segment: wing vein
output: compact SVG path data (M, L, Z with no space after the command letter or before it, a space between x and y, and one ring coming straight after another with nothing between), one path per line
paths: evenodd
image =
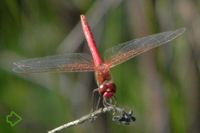
M108 63L111 67L115 67L114 66L122 63L134 57L151 49L159 46L163 44L165 44L179 36L185 31L185 28L181 28L174 31L163 32L145 37L133 40L120 44L109 49L105 51L105 55L106 63Z
M81 53L74 53L70 54L65 54L61 55L49 56L46 57L29 59L16 62L14 62L14 66L15 66L13 70L18 73L29 73L48 72L79 72L94 71L94 68L93 61L90 55Z

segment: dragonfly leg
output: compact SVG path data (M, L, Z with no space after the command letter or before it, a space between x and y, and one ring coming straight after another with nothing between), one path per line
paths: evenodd
M113 95L112 100L114 106L117 105L117 100L115 96L114 97Z
M98 92L98 88L97 88L93 90L92 95L92 105L91 103L92 107L91 105L90 117L91 119L90 120L91 122L95 120L97 118L92 115L92 114L94 110L94 97L96 92Z
M115 96L111 97L113 98L104 98L103 100L103 104L105 107L110 106L116 106L117 102Z
M101 96L99 96L96 106L95 110L96 108L96 111L99 107L101 100Z
M98 92L98 88L97 88L93 90L92 95L92 107L91 112L95 111L94 110L94 102L95 104L94 99L95 93ZM98 101L99 101L99 100L98 99ZM97 106L96 105L96 107L97 107Z

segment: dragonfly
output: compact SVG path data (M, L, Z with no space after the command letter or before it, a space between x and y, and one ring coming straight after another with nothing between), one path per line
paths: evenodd
M171 31L163 32L125 42L108 49L105 51L105 55L104 62L99 53L92 33L89 25L84 15L80 15L81 25L91 53L91 55L86 53L71 53L60 55L49 56L45 57L28 59L19 61L18 62L14 62L14 66L13 70L18 73L29 73L52 72L94 72L98 88L97 87L97 91L103 100L104 105L110 105L112 100L115 95L116 91L116 86L114 82L111 77L110 69L124 62L145 52L161 45L167 43L171 41L179 36L184 33L185 29L186 28L182 28Z

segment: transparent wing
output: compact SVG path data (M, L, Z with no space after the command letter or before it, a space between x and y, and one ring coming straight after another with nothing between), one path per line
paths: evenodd
M133 40L120 44L109 49L105 51L105 57L106 63L107 63L111 66L109 67L114 67L114 66L122 63L138 55L151 49L159 46L163 44L167 43L172 40L184 33L185 29L186 28L181 28L174 31L163 32L145 37Z
M18 62L14 62L15 67L12 70L18 73L30 73L49 72L79 72L90 71L94 71L93 62L91 56L87 54L79 53L74 53L72 54L67 54L61 55L49 56L41 58L36 58L24 60Z

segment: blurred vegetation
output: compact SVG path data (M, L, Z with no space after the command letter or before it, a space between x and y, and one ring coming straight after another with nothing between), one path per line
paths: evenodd
M119 125L112 121L109 115L104 116L92 123L86 123L73 128L63 130L61 133L81 133L85 132L106 133L130 133L134 132L139 133L197 133L200 129L200 65L199 53L200 47L200 2L195 0L179 0L175 1L155 0L91 0L31 0L27 1L23 0L1 0L0 3L0 133L43 133L69 121L74 120L89 112L91 108L91 94L93 89L97 87L94 78L93 73L65 73L51 74L47 73L18 75L12 71L12 63L23 58L39 57L70 52L89 52L79 24L79 16L81 13L86 14L92 29L101 54L108 48L125 41L159 32L176 29L185 26L187 30L185 34L168 44L150 51L112 69L112 75L113 79L117 85L117 93L116 95L118 104L126 108L132 108L136 117L137 121L129 126ZM5 121L5 118L12 110L19 114L24 120L14 127L10 127Z

